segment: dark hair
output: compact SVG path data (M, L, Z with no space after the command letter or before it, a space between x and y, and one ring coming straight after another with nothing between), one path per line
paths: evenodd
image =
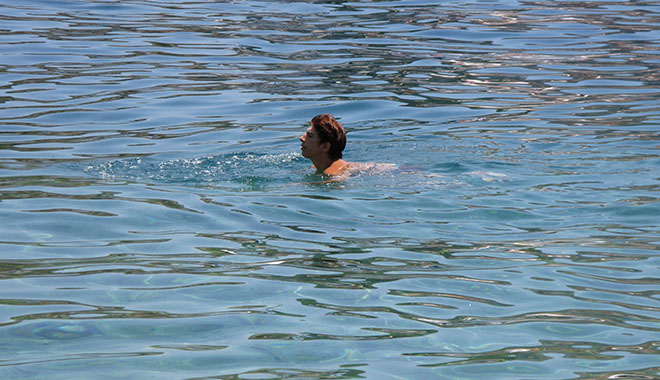
M346 135L344 127L330 114L322 114L314 117L311 122L313 128L318 135L320 143L328 142L330 145L329 157L333 160L337 160L342 158L342 153L346 144Z

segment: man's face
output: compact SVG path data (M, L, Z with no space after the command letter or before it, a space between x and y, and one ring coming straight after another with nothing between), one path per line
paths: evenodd
M327 155L327 151L329 147L329 142L321 143L318 135L311 125L307 130L305 134L300 137L301 145L301 153L303 157L310 158L316 157L322 155Z

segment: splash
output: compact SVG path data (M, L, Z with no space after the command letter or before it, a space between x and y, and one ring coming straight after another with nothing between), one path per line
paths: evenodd
M302 168L301 164L304 160L298 153L259 154L248 152L233 153L189 158L161 159L155 156L151 157L135 157L95 163L87 165L83 170L88 174L110 180L125 180L163 184L170 184L192 186L213 186L225 183L262 184L290 179L291 175Z

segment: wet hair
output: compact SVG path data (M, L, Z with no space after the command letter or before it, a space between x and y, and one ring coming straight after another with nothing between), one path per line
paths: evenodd
M330 114L322 114L314 117L311 122L313 128L319 137L319 141L322 143L326 142L330 143L329 157L333 160L337 160L342 158L342 153L346 144L346 135L344 127Z

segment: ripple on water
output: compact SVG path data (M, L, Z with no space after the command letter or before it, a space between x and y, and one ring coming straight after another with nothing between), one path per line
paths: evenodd
M3 2L0 32L0 283L0 378L63 379L94 377L188 379L354 379L443 378L554 379L657 378L660 337L657 290L660 246L658 95L658 6L653 2L434 2L411 0L380 2L302 2L249 0L229 2L63 2L12 0ZM348 129L347 161L395 163L395 171L362 172L338 182L317 175L299 152L297 140L315 114L334 113Z

